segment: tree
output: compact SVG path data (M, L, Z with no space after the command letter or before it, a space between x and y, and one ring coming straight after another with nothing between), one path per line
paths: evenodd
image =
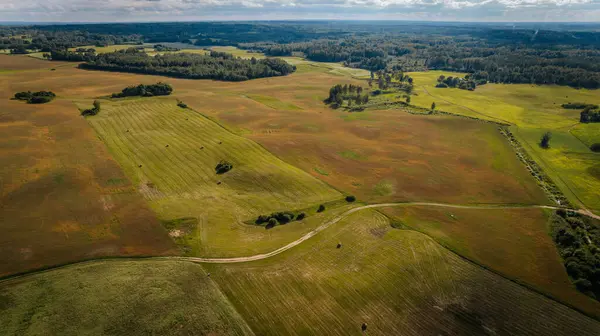
M436 103L434 101L431 106L431 110L434 111L436 107Z
M552 135L550 132L547 132L543 134L540 141L540 147L544 148L546 149L550 147L550 142Z
M348 202L352 202L356 201L356 197L352 195L349 195L345 197L345 200Z
M100 103L100 101L96 100L94 100L93 104L94 108L96 111L96 113L99 113L101 108Z
M317 212L323 212L325 210L325 206L322 204L320 205L319 206L317 210Z
M406 96L406 103L409 104L410 104L411 100L411 97L410 96Z

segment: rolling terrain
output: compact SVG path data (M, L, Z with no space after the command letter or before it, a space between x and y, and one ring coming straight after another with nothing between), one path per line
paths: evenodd
M149 255L170 257L89 262L11 279L0 283L1 321L17 331L53 330L57 333L106 334L141 330L146 333L189 334L193 330L205 335L282 334L360 334L361 323L368 323L368 334L509 334L514 335L559 334L597 335L599 322L549 298L555 298L591 316L600 316L599 303L580 294L571 285L546 229L547 211L534 207L550 204L494 124L443 115L412 115L409 110L390 107L353 113L330 109L322 102L331 86L340 83L363 84L364 71L291 58L299 70L290 76L234 83L79 70L69 63L45 62L53 71L25 56L0 56L0 91L0 119L7 132L0 152L10 165L2 166L2 231L10 233L1 244L11 259L25 245L46 252L37 259L18 264L7 260L7 274L95 257ZM110 99L106 96L129 85L166 81L174 86L173 97ZM270 229L252 224L256 216L282 210L305 211L308 218ZM8 100L16 91L47 89L57 92L58 99L41 107ZM448 209L409 204L379 211L358 208L368 204L421 201L447 203ZM247 257L264 254L268 257L235 264L192 264L189 260ZM77 108L87 108L98 98L103 109L97 116L82 118ZM233 163L233 170L218 176L214 168L221 159ZM342 196L355 194L359 202L347 203ZM315 209L323 202L327 210L319 213ZM178 98L191 108L177 107ZM93 295L106 288L107 296Z

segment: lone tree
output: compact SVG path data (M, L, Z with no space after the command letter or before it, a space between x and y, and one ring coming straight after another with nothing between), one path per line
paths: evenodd
M550 147L550 142L552 135L550 132L547 132L543 134L540 141L540 145L541 147L546 149Z
M352 202L356 201L356 197L352 195L349 195L345 197L345 200L348 202Z
M436 106L436 104L434 101L431 106L431 109L432 111L435 110Z
M233 168L233 165L230 163L224 160L222 160L216 165L215 170L217 174L223 174L229 171Z
M319 206L317 210L317 212L323 212L325 210L325 206L322 204L320 205Z

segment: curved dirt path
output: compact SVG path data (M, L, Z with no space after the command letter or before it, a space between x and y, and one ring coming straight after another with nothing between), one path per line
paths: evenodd
M386 207L407 206L417 206L440 207L450 208L487 210L500 209L529 208L554 209L559 209L559 207L540 205L526 205L522 206L516 205L460 205L426 202L406 202L404 203L386 203L365 205L353 208L341 214L326 222L300 238L288 244L273 251L267 253L244 257L220 258L186 257L158 257L165 259L175 259L191 261L203 263L214 263L218 264L239 263L266 259L275 256L292 248L311 238L317 234L351 214L365 209ZM566 209L593 218L600 220L600 216L594 214L586 210Z

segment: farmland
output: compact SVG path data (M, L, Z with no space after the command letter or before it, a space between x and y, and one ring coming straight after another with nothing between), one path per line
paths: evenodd
M303 209L340 198L341 194L308 174L279 160L255 143L232 133L195 111L178 107L175 100L155 98L117 101L102 103L102 113L88 120L151 206L162 219L196 218L195 224L174 228L176 235L186 235L185 251L189 254L207 256L236 256L269 251L292 240L286 241L284 231L291 235L306 231L310 226L303 223L293 223L272 233L259 226L243 224L242 222L276 210ZM222 175L215 174L215 166L221 159L233 163L233 170ZM230 241L244 242L237 246L231 246Z
M486 210L470 209L453 209L416 207L404 207L384 208L383 213L390 216L392 221L424 233L433 238L444 246L457 253L521 283L529 284L563 301L578 307L585 307L586 311L597 314L600 308L597 303L575 290L568 278L557 250L549 234L548 219L544 209L491 209Z
M453 116L413 114L409 108L394 106L355 112L331 109L322 103L330 87L340 83L364 84L365 70L349 69L335 63L317 63L290 57L299 70L288 76L236 83L81 70L68 63L43 61L24 56L0 56L1 125L5 130L0 155L9 165L1 171L4 239L0 245L8 251L4 274L102 256L177 255L204 257L244 257L273 251L302 237L351 209L365 203L430 201L455 204L520 206L550 204L495 124ZM2 317L13 330L53 328L58 333L122 333L135 328L151 334L189 334L192 328L204 334L360 334L360 323L367 322L371 334L567 334L596 335L599 323L543 295L552 297L596 318L600 315L599 303L579 293L571 284L546 228L547 213L539 209L461 209L445 210L408 206L381 211L360 210L277 256L249 263L199 265L181 261L156 259L90 262L15 279L0 284L0 305L10 313ZM175 88L171 97L109 99L109 95L129 85L150 84L165 80ZM586 142L595 141L594 128L572 127L576 115L561 109L562 116L538 114L544 125L559 124L566 135L577 134ZM269 229L252 223L258 215L285 210L307 212L307 218ZM7 99L16 91L48 89L56 92L57 99L39 108ZM439 101L440 110L484 118L477 112ZM103 107L98 115L82 118L77 109L89 108L96 98ZM419 77L414 74L418 94L412 103L429 107ZM503 111L488 118L527 120L529 115ZM551 150L573 145L557 131ZM542 128L518 129L535 143ZM218 175L214 167L225 159L234 169ZM71 321L52 313L65 307L73 311ZM17 264L9 260L29 257L33 246L36 259ZM107 297L94 297L99 288L109 288ZM358 203L345 202L344 195L356 195ZM488 86L459 94L477 94ZM326 204L326 212L316 212L319 205ZM190 108L178 107L178 99ZM125 309L135 301L134 310Z
M465 75L449 72L431 71L411 74L415 81L416 89L412 101L416 106L429 107L435 100L438 110L511 124L511 129L529 153L559 187L572 203L584 206L595 211L600 211L600 196L597 191L600 187L600 180L589 172L600 164L600 157L589 150L590 142L600 140L597 125L579 125L579 111L562 109L561 104L572 102L598 103L600 96L597 90L574 89L557 86L550 86L491 84L480 86L473 92L457 89L434 88L438 75ZM545 131L551 131L553 135L553 142L548 150L541 149L538 144L541 136Z
M392 228L385 216L369 210L356 213L293 250L268 260L240 265L206 265L211 275L241 314L248 317L247 322L257 334L300 334L359 335L362 322L367 323L369 334L385 335L398 334L411 335L436 334L499 334L522 335L528 334L595 335L599 327L597 323L501 277L467 262L446 250L424 235L415 231ZM335 248L339 241L341 248Z
M219 290L217 286L200 266L185 262L165 261L103 261L72 266L20 279L15 279L1 283L0 298L0 323L3 335L23 334L28 335L44 334L67 335L98 335L102 334L139 335L155 334L166 335L253 335L252 331Z
M94 133L77 114L75 106L67 100L57 100L48 104L35 106L9 100L14 84L11 76L28 73L33 77L38 76L38 61L31 59L34 70L19 71L22 67L20 62L11 63L16 72L0 75L0 127L3 136L0 142L0 159L2 166L0 173L0 194L2 233L0 240L0 276L84 259L118 255L157 255L177 252L156 216L149 208Z

